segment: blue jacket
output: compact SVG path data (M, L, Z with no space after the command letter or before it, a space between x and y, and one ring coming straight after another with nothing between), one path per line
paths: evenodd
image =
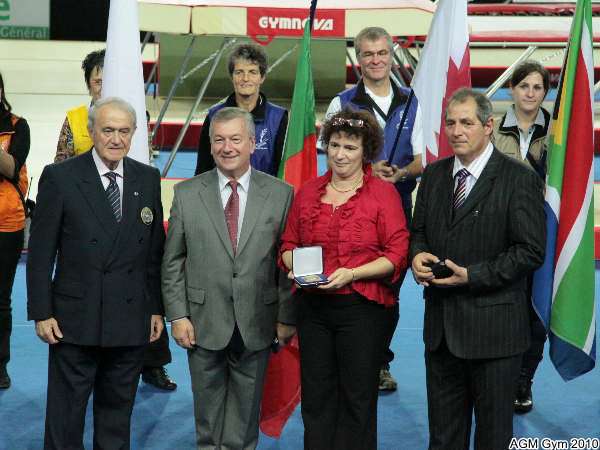
M408 99L409 89L399 87L392 81L393 98L384 130L384 148L374 161L387 160L392 150L398 128ZM401 168L413 162L413 151L411 140L417 109L418 102L414 96L407 116L392 163ZM348 105L356 109L367 110L374 114L373 100L366 94L362 78L357 85L338 94L343 109ZM396 183L396 188L403 197L409 196L416 186L416 180L408 180L408 181Z
M287 126L288 113L285 109L267 101L265 96L261 92L258 104L251 113L253 117L255 126L256 146L255 150L251 157L251 167L276 177L281 159ZM219 103L210 108L202 128L198 149L197 165L195 175L208 171L215 167L214 160L210 152L210 143L209 130L210 122L215 113L225 107L236 107L235 94L231 94L225 102Z

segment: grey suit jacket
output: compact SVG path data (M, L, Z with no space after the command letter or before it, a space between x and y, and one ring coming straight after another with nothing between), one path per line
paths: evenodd
M454 182L452 177L453 157L436 162L426 168L418 191L413 218L410 251L411 260L416 254L425 251L442 258L447 258L468 269L469 282L465 286L447 289L431 287L425 289L424 339L427 350L435 350L444 336L451 353L462 358L493 358L514 355L524 351L529 345L527 278L543 261L545 246L545 218L543 210L543 190L540 177L524 165L494 150L493 154L463 205L453 213L452 202Z
M248 197L236 255L234 256L227 228L225 216L219 193L217 173L215 169L176 185L162 267L162 289L167 320L189 316L195 329L197 345L209 350L220 350L228 345L236 322L247 349L255 351L268 347L275 335L276 321L288 324L295 324L295 309L291 295L291 283L277 265L277 250L293 195L292 187L277 179L251 168Z

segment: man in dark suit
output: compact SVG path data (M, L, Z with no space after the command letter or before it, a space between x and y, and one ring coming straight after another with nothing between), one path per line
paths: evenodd
M424 286L425 310L424 333L430 439L429 450L468 449L473 409L476 417L475 448L479 450L507 450L511 438L514 393L522 355L529 345L527 276L543 262L545 243L542 183L537 175L519 163L501 154L490 142L493 124L491 102L482 94L466 88L456 92L448 102L445 121L445 131L455 156L437 162L426 167L418 192L412 226L411 251L413 273L417 282ZM430 267L441 260L450 271L444 275Z
M159 174L157 170L126 157L136 125L135 110L122 99L111 97L96 102L89 116L89 131L94 143L92 151L45 168L39 183L36 213L32 223L27 266L28 318L35 321L36 334L49 345L48 384L44 449L83 449L83 433L86 407L90 394L94 393L94 448L111 449L128 449L130 440L130 420L145 347L159 337L163 329L159 274L164 240Z
M277 337L284 344L295 334L295 306L291 297L290 282L277 265L277 250L293 195L292 187L278 179L250 167L250 157L255 147L254 126L251 114L239 108L223 108L213 116L210 126L211 151L217 168L176 185L162 267L162 289L167 319L172 321L172 334L177 343L188 351L196 420L197 446L198 450L219 449L251 450L257 446L259 413L265 373L273 339Z

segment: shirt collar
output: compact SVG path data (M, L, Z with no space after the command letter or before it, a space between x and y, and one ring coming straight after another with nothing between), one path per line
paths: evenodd
M105 174L109 172L114 172L123 179L123 160L120 160L117 166L114 170L109 169L99 156L95 148L92 148L92 156L98 172L101 177Z
M506 117L504 123L504 127L517 127L518 129L518 124L515 111L514 103L506 112ZM538 125L544 128L545 124L545 119L541 108L539 108L533 125ZM527 131L529 130L524 130Z
M464 168L468 170L469 174L477 180L480 176L491 156L493 151L493 145L490 141L487 146L481 155L480 155L467 166L464 166L457 157L454 158L454 162L452 174L453 178L455 177L458 171Z
M258 120L263 120L265 116L266 106L267 100L265 95L261 91L259 94L259 98L255 107L250 113L253 117L253 119ZM230 94L225 101L225 106L230 107L236 107L238 106L236 102L235 92Z
M247 171L240 177L236 180L238 183L238 188L241 187L244 192L248 192L249 188L251 170L250 166ZM230 180L226 175L225 175L217 168L218 181L219 185L219 192L222 192L227 186Z

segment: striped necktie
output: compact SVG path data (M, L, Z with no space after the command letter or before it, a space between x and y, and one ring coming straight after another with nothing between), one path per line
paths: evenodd
M456 173L455 178L459 180L454 191L453 202L453 208L456 209L460 207L464 202L466 198L466 180L470 174L467 170L463 168Z
M121 221L122 214L121 209L120 193L118 185L116 181L117 175L116 173L112 171L104 174L109 180L109 184L106 190L107 197L112 210L114 215L117 222Z

